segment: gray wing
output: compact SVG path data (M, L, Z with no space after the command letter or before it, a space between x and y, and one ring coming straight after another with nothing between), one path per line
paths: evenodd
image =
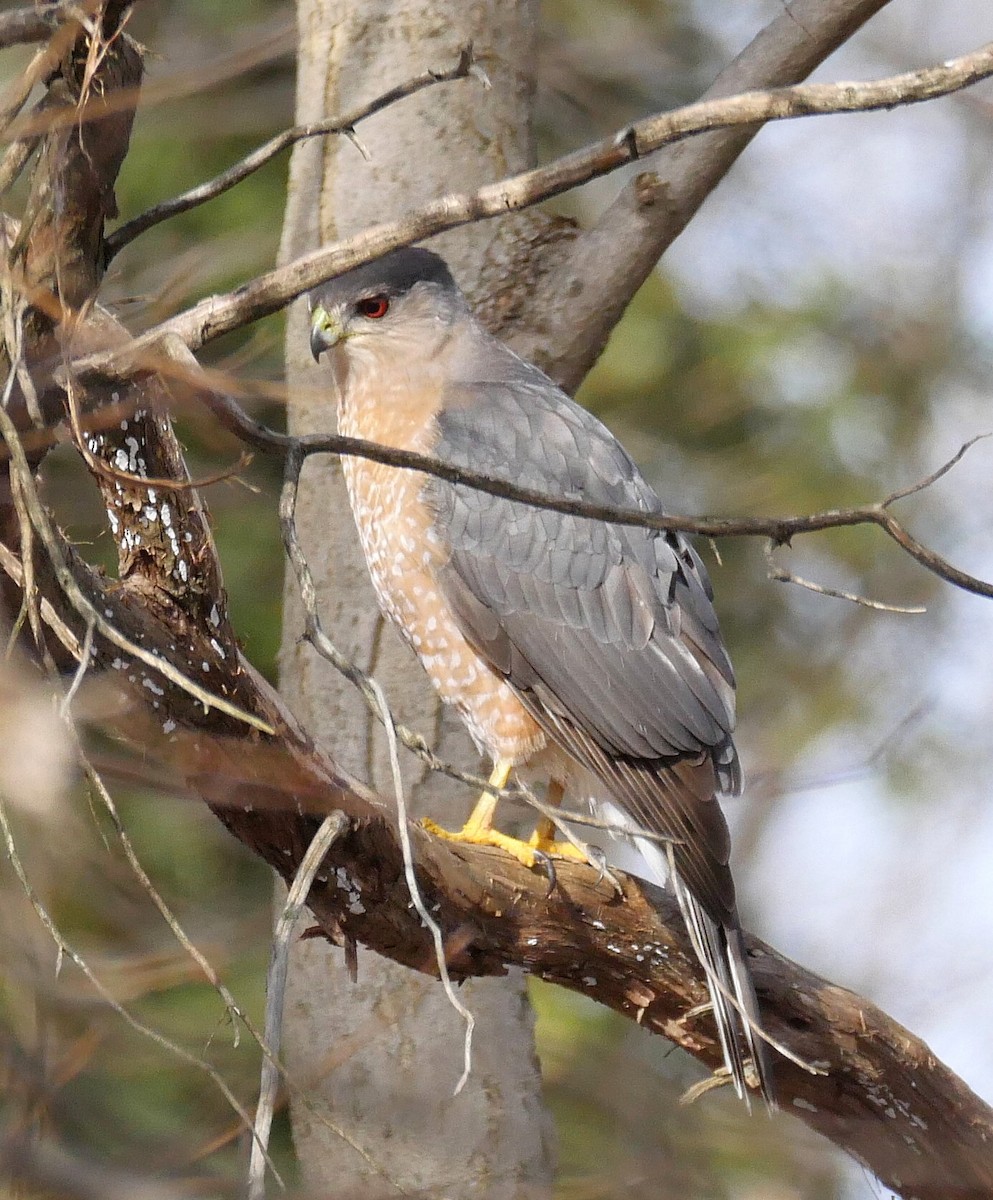
M688 886L717 920L734 924L734 892L728 867L728 832L714 792L738 790L740 778L731 735L734 722L733 673L721 639L705 569L692 548L678 536L536 509L432 478L424 491L449 558L438 579L468 641L512 686L545 730L571 755L591 769L641 826L675 839L676 866ZM437 456L447 461L563 497L659 512L662 504L611 432L536 371L520 363L518 379L451 387L438 420Z

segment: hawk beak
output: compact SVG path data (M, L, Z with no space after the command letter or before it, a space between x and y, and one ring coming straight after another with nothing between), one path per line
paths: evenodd
M321 354L337 345L346 335L341 323L318 304L311 312L311 322L310 347L315 361L319 360Z

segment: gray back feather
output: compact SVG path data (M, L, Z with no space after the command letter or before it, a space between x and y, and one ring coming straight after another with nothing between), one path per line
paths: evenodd
M705 568L682 537L542 510L433 479L425 492L451 556L442 583L455 605L466 586L478 604L468 619L472 635L480 604L497 618L475 632L483 651L516 687L532 688L538 680L558 698L566 713L611 752L644 759L712 752L724 768L732 763L733 673L721 639ZM539 372L513 359L519 378L452 386L438 419L439 437L434 453L445 460L552 495L661 513L661 502L617 440L594 416L573 402ZM733 771L722 771L733 788Z

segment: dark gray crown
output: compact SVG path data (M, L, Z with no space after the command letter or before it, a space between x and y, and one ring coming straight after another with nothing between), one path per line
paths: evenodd
M436 284L448 289L455 289L456 285L446 263L439 255L420 247L406 247L393 251L377 260L349 271L323 285L313 293L315 299L325 303L382 293L392 297L398 297L409 291L416 283L425 282Z

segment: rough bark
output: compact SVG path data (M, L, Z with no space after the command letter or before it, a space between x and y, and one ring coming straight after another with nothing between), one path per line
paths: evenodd
M497 1197L541 1194L551 1179L551 1125L541 1106L532 1019L522 976L474 981L462 991L478 1022L473 1075L461 1096L452 1100L464 1028L438 984L385 960L365 960L357 983L349 982L341 951L318 939L294 946L284 1026L287 1064L313 1080L311 1093L393 1178L428 1193L458 1184L461 1194ZM454 187L471 187L531 164L532 37L536 5L529 0L466 5L457 0L406 0L401 4L347 0L300 0L297 122L315 120L349 109L432 66L448 65L467 43L494 86L487 91L474 79L415 96L362 124L360 135L368 161L344 138L304 144L294 150L282 251L284 261ZM317 580L322 617L340 649L386 684L390 703L400 719L433 736L444 756L477 766L465 735L444 718L422 672L379 615L351 521L337 462L308 464L299 498L298 527ZM351 686L301 641L302 619L295 579L289 578L280 680L291 705L322 745L333 746L347 766L387 795L391 788L383 733ZM470 228L444 239L443 249L473 294L498 305L487 279L507 280L506 258L542 235L542 218ZM370 1183L371 1167L302 1104L293 1108L294 1137L305 1179L316 1190L363 1193ZM299 303L290 312L287 353L293 433L328 431L335 421L326 379L310 360L304 310ZM442 787L405 755L406 782L417 807L430 787L430 810L457 825L466 812L466 791Z

